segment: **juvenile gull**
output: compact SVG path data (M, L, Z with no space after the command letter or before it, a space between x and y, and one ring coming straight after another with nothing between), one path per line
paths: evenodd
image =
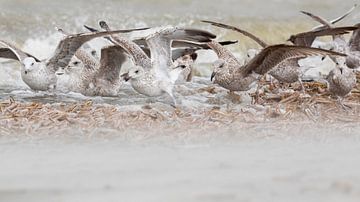
M52 57L46 60L41 61L30 55L18 49L3 41L1 41L1 45L2 49L7 49L13 52L16 57L15 59L21 62L22 65L21 70L21 75L23 80L31 89L44 91L55 88L57 78L55 74L56 70L60 67L66 67L75 53L84 43L93 39L99 37L105 36L111 34L125 33L137 30L144 30L142 29L131 29L127 30L121 30L100 32L86 33L76 34L67 36L62 40L59 43ZM14 59L14 57L6 57L10 59ZM6 53L5 56L9 56Z
M321 24L321 25L315 27L310 31L318 31L333 27L333 25L346 17L353 12L353 10L357 7L356 3L350 10L341 16L329 22L323 18L322 18L319 16L317 16L305 11L300 11L304 14L309 16L318 22L322 23ZM301 38L297 39L296 40L295 35L291 41L295 44L297 45L310 46L312 45L317 36L315 36L311 34L307 34L306 36L298 36ZM340 42L344 40L344 38L342 38L342 35L334 35L334 39L339 40Z
M288 41L292 42L295 45L311 47L313 43L314 39L317 39L315 38L323 36L342 35L347 34L351 31L353 31L357 29L357 27L355 26L347 26L345 27L327 28L325 29L312 31L304 32L293 35L292 34L288 40Z
M354 30L349 42L346 42L346 39L341 35L334 35L333 38L333 50L340 52L345 53L348 55L346 58L345 62L348 67L352 69L356 69L356 68L360 67L360 35L360 28L360 24L358 24L354 26L358 28ZM331 23L327 22L326 20L319 16L315 15L311 13L302 11L302 13L303 13L309 16L313 19L319 22L325 26L330 28L332 27Z
M356 76L353 70L348 68L347 66L341 66L337 65L335 69L332 70L326 78L329 92L336 96L341 106L345 108L345 106L343 102L344 97L350 93L352 89L356 86L357 80L356 81Z
M122 64L124 63L127 57L124 51L121 47L117 46L110 46L102 48L100 62L98 62L93 58L91 58L89 54L85 52L77 53L80 60L85 63L84 67L75 66L71 64L64 68L60 68L56 73L61 84L65 83L66 87L64 88L66 93L68 91L81 93L88 96L118 96L119 90L120 92L121 82L120 77L119 77Z
M296 56L294 55L288 58L284 58L277 63L273 68L270 68L268 73L279 81L282 82L289 83L300 82L303 91L305 90L301 80L301 77L305 71L307 71L310 67L305 69L301 69L298 63L299 60L305 58L310 55L306 54L301 54ZM221 23L209 21L203 21L203 22L212 24L212 25L236 31L252 39L258 43L264 49L270 46L265 42L258 37L246 31L233 26L228 25ZM331 31L327 29L327 32L317 33L319 35L326 34ZM322 52L323 54L327 55L330 52ZM317 55L322 54L318 49ZM280 52L278 54L286 54ZM277 55L279 56L274 57L281 57L281 55ZM249 63L252 61L250 59ZM256 54L253 56L256 57ZM314 54L309 54L312 55ZM273 59L268 59L271 60Z

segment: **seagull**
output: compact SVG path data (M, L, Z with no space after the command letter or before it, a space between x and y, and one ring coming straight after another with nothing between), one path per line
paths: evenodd
M311 29L311 31L318 31L323 30L329 28L333 28L333 25L346 17L352 13L357 6L356 3L351 9L341 16L337 18L330 21L330 22L319 16L317 16L305 11L302 11L300 12L310 17L314 20L322 24ZM314 35L309 34L305 36L301 36L301 39L297 39L296 41L296 37L293 37L294 39L290 41L297 45L310 46L311 46L316 38L316 36ZM339 41L339 43L341 43L346 40L341 36L343 35L340 34L338 35L333 35L334 40ZM335 50L338 51L340 50Z
M56 74L59 80L62 85L58 85L57 89L66 92L76 92L88 96L106 96L110 97L117 96L120 90L121 85L120 74L121 67L126 60L127 56L124 49L118 46L111 45L113 46L108 46L101 49L101 55L99 61L92 54L88 53L81 48L75 53L76 57L78 60L65 67L59 68ZM62 30L60 31L65 35L71 35ZM84 64L80 67L78 63Z
M326 78L328 89L329 92L337 97L338 99L339 104L344 108L346 108L344 104L343 103L344 97L349 94L354 87L355 87L357 82L356 75L353 70L349 68L346 66L341 66L337 65L334 69L330 71L330 72Z
M349 56L346 57L345 63L349 68L353 69L357 69L360 65L360 23L354 26L354 27L358 27L353 31L353 33L348 43L342 35L334 35L333 38L333 47L332 49L339 52L345 53ZM302 13L309 16L313 19L321 23L325 27L331 28L333 27L330 22L327 21L321 17L308 12L302 11Z
M80 93L87 96L100 96L113 97L117 96L121 88L120 72L121 68L127 57L125 51L121 47L117 46L108 46L101 49L101 55L100 62L98 62L92 58L89 58L89 54L83 55L78 56L79 60L83 62L87 58L93 61L82 67L70 64L67 67L61 68L56 72L59 82L66 85L63 89L65 89L65 92L75 92Z
M299 33L294 35L291 35L289 39L286 41L289 41L293 43L295 45L311 47L313 42L316 37L326 36L331 35L329 36L336 35L342 35L347 34L351 31L353 31L357 29L357 27L355 26L346 26L344 27L328 28L320 30L311 31ZM308 40L311 39L313 40Z
M60 41L52 57L46 60L40 60L34 57L29 54L24 52L8 43L4 41L0 41L1 48L6 54L0 56L10 59L14 59L20 61L22 65L21 70L21 75L24 82L32 89L38 91L44 91L56 88L56 77L55 73L59 67L66 67L77 50L86 42L98 37L100 37L112 34L125 33L133 31L148 29L146 28L142 28L140 29L136 29L109 31L102 32L88 33L84 33L69 35ZM9 55L9 51L13 53Z
M136 92L151 97L156 97L164 94L165 93L171 97L172 101L172 106L176 106L177 104L176 100L173 94L174 85L182 71L184 66L177 67L173 61L171 47L173 40L191 41L201 43L205 43L216 37L215 35L206 31L194 29L186 29L174 27L167 27L146 37L145 39L146 43L150 50L151 54L151 58L149 58L143 50L135 43L120 36L111 36L112 41L126 50L132 57L134 62L134 66L121 76L125 81L129 81ZM99 24L104 30L110 30L109 26L103 20Z
M252 39L260 45L264 49L259 53L254 55L254 56L243 68L248 66L252 66L248 72L254 71L257 73L259 72L259 68L267 68L265 71L260 69L261 74L268 73L281 82L289 83L300 82L303 92L305 88L302 83L301 79L302 73L308 70L306 69L301 69L299 63L298 65L298 60L305 58L308 56L321 55L338 55L338 54L325 51L321 49L307 49L303 46L295 47L297 46L279 45L275 45L271 46L269 45L258 37L246 31L233 26L228 25L221 23L210 21L202 21L212 25L236 31ZM327 33L332 31L328 29L324 31L317 31L313 33L320 36ZM243 87L250 87L249 83L245 82ZM242 77L246 77L250 75L243 74ZM247 90L247 88L241 89L239 90ZM343 30L337 31L343 33ZM260 61L265 59L267 61ZM256 61L257 58L259 61ZM270 51L274 51L273 53ZM288 53L285 51L289 51ZM215 68L217 67L215 64Z

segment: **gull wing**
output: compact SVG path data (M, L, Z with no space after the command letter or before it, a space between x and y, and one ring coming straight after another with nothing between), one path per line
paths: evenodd
M115 34L122 33L126 33L134 31L136 31L139 29L130 29L126 30L122 30L110 31L98 32L86 33L74 34L66 36L63 40L61 40L56 49L54 54L47 62L47 67L53 71L55 72L59 67L63 67L67 66L71 59L79 48L85 43L95 38Z
M175 39L172 43L172 57L173 61L185 55L191 55L195 53L196 51L204 49L204 50L211 49L208 44L198 43L187 41L175 41ZM145 39L138 39L133 41L138 44L146 54L150 57L150 50L147 46L146 41ZM238 42L238 41L234 40L236 41L225 41L217 42L223 46L234 44Z
M322 28L331 28L332 26L332 24L325 19L319 16L318 16L306 11L299 11L302 13L310 17L314 20L318 22L324 26L320 26L320 30ZM319 28L317 29L312 29L315 30L319 30Z
M315 48L300 46L295 46L282 44L270 46L264 49L243 67L239 70L246 74L250 74L251 72L255 72L259 74L265 74L270 70L286 60L291 59L302 58L308 56L326 55L341 56L346 56L346 54L339 53L331 51Z
M118 46L109 46L102 49L101 52L100 67L98 71L97 77L100 77L111 82L116 82L119 78L121 67L126 60L127 57L124 49Z
M17 48L13 45L9 43L2 40L0 40L0 57L3 58L17 60L21 62L26 58L29 57L33 57L38 63L40 60L30 54L27 53Z
M357 6L357 5L356 3L353 7L344 14L340 16L339 17L332 20L330 20L330 24L335 24L343 19L349 15L354 11ZM312 30L318 30L326 28L324 25L325 24L321 25L320 25L313 28ZM329 22L328 20L327 22Z
M141 66L146 69L150 69L151 67L151 61L147 54L142 50L140 46L130 40L127 39L118 35L111 35L112 42L126 50L126 52L132 56L133 62L137 65ZM104 21L100 21L99 24L102 29L109 31L111 30L107 23ZM150 28L144 28L141 30L145 30Z
M349 26L347 27L343 27L329 28L321 30L305 32L294 35L291 36L288 40L289 42L290 40L293 44L301 46L306 46L310 47L315 39L316 37L325 36L340 35L347 34L351 31L353 31L357 29L357 27L353 26Z
M258 37L252 34L251 33L236 27L229 25L217 22L204 20L202 22L211 24L211 25L219 27L236 31L250 38L256 42L261 46L264 48L268 46L268 44L266 43Z

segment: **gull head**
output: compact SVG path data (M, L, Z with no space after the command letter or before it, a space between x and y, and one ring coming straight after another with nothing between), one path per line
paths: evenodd
M24 68L24 73L27 74L29 73L38 67L39 63L35 60L36 59L32 57L28 57L26 58L22 61Z
M296 41L296 36L295 35L291 35L289 39L286 41L292 42L294 45Z
M129 71L121 75L122 78L126 81L132 80L133 79L137 79L143 76L145 72L143 68L140 66L133 66L133 67L129 69Z
M228 64L224 61L226 60L220 59L216 60L213 64L213 69L214 69L212 74L211 77L211 81L213 81L213 80L219 72L221 72L225 70L227 65Z
M247 50L247 59L248 61L254 58L259 52L259 50L254 49L251 49Z
M83 64L79 59L75 59L73 58L69 64L65 67L59 67L57 71L55 73L56 76L73 75L80 76L81 73L83 68Z

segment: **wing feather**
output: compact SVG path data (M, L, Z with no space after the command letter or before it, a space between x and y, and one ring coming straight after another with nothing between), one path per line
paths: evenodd
M95 32L76 34L71 35L67 36L62 40L60 42L57 47L53 56L47 62L47 67L51 69L52 71L56 71L58 67L63 67L67 66L71 59L79 48L85 43L95 38L114 34L125 33L138 30L140 29L129 29L127 30L106 31L104 32Z
M3 58L11 59L20 61L20 62L24 60L27 57L33 57L38 63L40 60L30 54L27 53L17 48L13 45L9 43L2 40L0 40L0 57Z
M270 46L264 49L257 55L247 64L241 70L246 74L250 74L251 72L255 72L259 74L264 74L270 70L286 60L300 58L308 56L327 55L342 56L346 56L346 54L339 53L331 51L315 48L299 46L294 46L282 44Z
M261 46L264 48L268 46L268 44L266 43L258 37L251 33L236 27L229 25L217 22L204 20L202 22L211 24L212 25L219 27L236 31L250 38L256 42Z

